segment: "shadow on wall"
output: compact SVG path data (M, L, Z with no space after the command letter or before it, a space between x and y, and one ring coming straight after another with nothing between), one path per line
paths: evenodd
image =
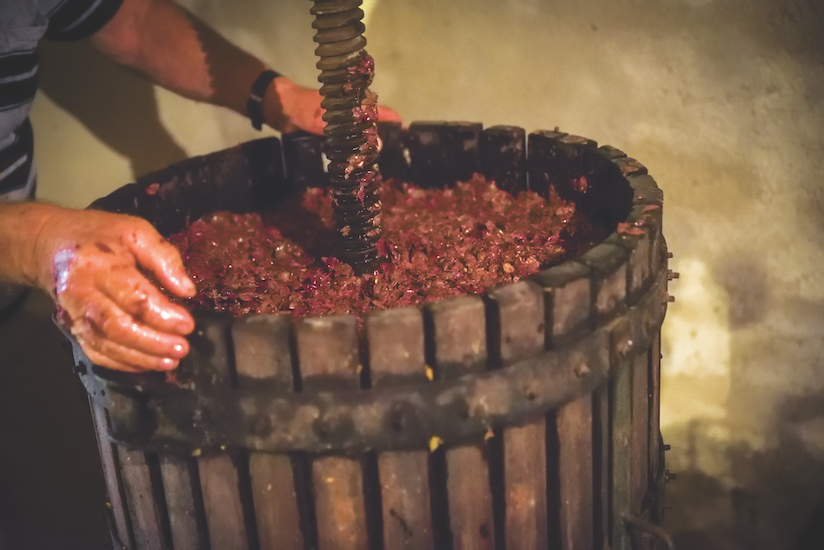
M134 175L140 175L186 158L187 154L174 140L161 123L153 85L142 77L120 67L84 42L70 43L43 41L40 48L40 91L73 116L98 139L129 160Z
M756 450L741 441L722 450L734 478L730 486L703 472L699 464L700 445L715 439L728 428L717 422L696 420L669 429L671 440L686 442L686 448L674 447L671 452L681 454L686 460L686 469L678 472L678 478L667 486L667 501L671 506L666 519L667 527L674 535L679 550L819 550L824 547L824 453L810 445L809 432L824 427L824 393L788 399L780 408L776 422L778 444L769 450Z
M819 299L802 297L776 283L775 278L758 259L763 252L729 247L713 261L713 276L727 295L730 335L729 394L722 404L725 413L715 419L699 417L666 427L665 440L673 445L667 465L678 472L678 480L668 485L667 502L673 506L667 516L668 529L675 535L679 550L821 550L824 546L824 387L822 383L821 328L824 324L824 306ZM696 376L696 385L679 387L678 392L708 391Z

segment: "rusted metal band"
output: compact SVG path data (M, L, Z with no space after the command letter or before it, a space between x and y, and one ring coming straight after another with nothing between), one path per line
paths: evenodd
M623 313L603 322L597 329L552 350L496 370L467 375L452 380L359 390L336 389L332 391L288 392L273 389L271 382L243 380L242 389L207 385L187 388L163 383L161 378L148 377L144 385L134 385L132 376L120 380L118 373L91 367L80 352L75 356L88 367L81 377L90 396L110 411L113 422L110 437L115 442L147 450L200 454L232 447L271 452L305 451L315 453L426 448L434 436L448 446L483 436L490 428L516 424L591 392L608 378L612 371L636 353L645 353L662 324L666 306L666 268L654 276L644 298Z

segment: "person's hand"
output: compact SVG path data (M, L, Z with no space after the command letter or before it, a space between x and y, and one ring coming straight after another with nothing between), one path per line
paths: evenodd
M196 289L186 272L177 249L158 234L151 224L141 218L90 210L55 209L40 229L35 250L39 263L39 284L50 291L58 306L58 318L73 334L90 360L99 365L122 371L167 370L175 368L190 349L184 336L194 330L194 320L184 307L172 303L145 275L152 276L172 294L182 297L194 295Z
M264 97L264 116L267 124L284 133L289 133L301 130L311 133L321 135L326 124L322 118L324 111L321 106L322 96L318 90L302 86L283 76L274 79L272 87ZM402 122L400 115L392 109L378 104L378 120L383 121Z

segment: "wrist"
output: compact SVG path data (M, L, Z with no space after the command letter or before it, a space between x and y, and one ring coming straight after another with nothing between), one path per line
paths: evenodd
M37 203L32 203L34 210L27 219L31 225L34 237L31 247L31 257L26 263L28 270L27 274L28 284L39 287L53 295L55 283L54 278L54 260L56 252L62 247L68 246L65 237L67 233L67 229L75 224L70 218L73 210L52 205Z
M266 69L261 72L253 83L250 92L246 107L246 113L250 120L253 127L258 130L262 130L262 126L266 121L264 103L267 92L270 94L276 92L268 90L273 87L272 82L281 75L275 71L270 69Z
M52 270L50 266L57 244L52 219L65 209L52 205L41 203L29 202L3 205L0 211L0 251L9 261L3 262L2 279L30 286L36 286L51 292L53 284Z

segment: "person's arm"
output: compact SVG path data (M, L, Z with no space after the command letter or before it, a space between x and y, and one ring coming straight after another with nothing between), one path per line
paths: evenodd
M124 0L121 8L109 23L91 37L94 46L118 62L142 72L158 84L187 97L227 107L245 116L247 103L253 83L266 67L260 60L232 44L193 15L170 0ZM264 113L267 124L281 131L288 132L298 129L320 134L325 124L322 120L321 96L317 90L301 86L283 75L273 80L264 96ZM382 120L401 120L395 111L381 107L379 113Z
M40 287L50 293L58 306L58 318L75 336L89 358L99 365L124 371L165 370L175 368L189 348L185 335L194 330L194 321L186 309L169 301L143 273L152 276L172 294L183 297L193 295L196 289L186 273L177 250L157 233L147 221L135 217L90 210L73 210L46 204L29 202L0 204L0 280Z

